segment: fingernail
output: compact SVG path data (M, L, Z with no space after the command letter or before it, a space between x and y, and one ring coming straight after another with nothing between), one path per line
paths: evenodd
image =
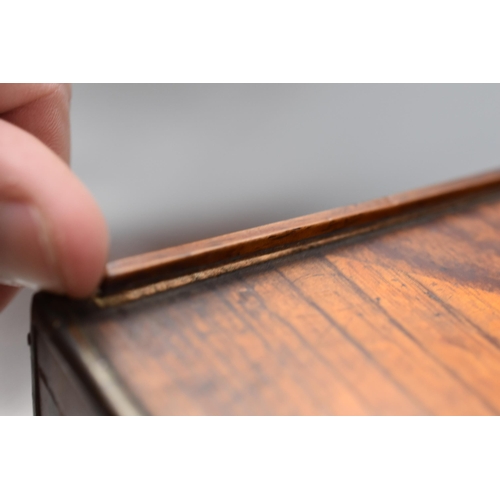
M58 270L52 244L47 227L41 215L35 207L19 202L0 202L0 282L15 286L25 286L35 289L46 289L58 292L64 289L62 279Z

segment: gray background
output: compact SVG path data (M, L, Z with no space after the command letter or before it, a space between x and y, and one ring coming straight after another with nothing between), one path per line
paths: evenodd
M72 110L72 168L96 197L109 223L112 238L111 259L373 198L477 172L500 165L500 85L409 85L405 84L349 85L127 85L83 84L74 86ZM0 316L0 414L31 414L29 356L26 340L29 323L30 292L24 290Z

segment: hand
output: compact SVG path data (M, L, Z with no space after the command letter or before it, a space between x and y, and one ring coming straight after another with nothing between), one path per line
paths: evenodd
M108 233L104 219L92 196L68 167L70 146L69 121L70 86L57 84L0 84L0 284L0 311L21 285L29 285L76 297L85 297L93 292L103 274L108 250Z

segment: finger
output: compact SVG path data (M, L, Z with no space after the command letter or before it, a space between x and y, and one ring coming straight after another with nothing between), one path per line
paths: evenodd
M89 192L68 168L64 161L40 141L25 131L0 119L0 282L17 285L28 284L77 297L87 296L95 289L103 273L108 251L108 234L103 216Z
M32 134L42 141L65 161L69 163L70 148L69 109L71 94L71 86L67 84L0 84L0 117Z
M1 312L18 291L18 288L4 285L0 285L0 310Z

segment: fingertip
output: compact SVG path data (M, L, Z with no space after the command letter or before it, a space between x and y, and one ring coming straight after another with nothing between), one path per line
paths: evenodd
M97 204L85 186L67 167L60 157L34 137L12 125L0 120L0 237L0 281L8 283L29 283L33 286L80 298L90 295L97 287L104 273L108 252L109 238L105 220Z
M0 285L0 312L4 310L5 308L15 295L18 291L18 289L19 288L5 285Z
M72 199L63 204L65 210L53 216L53 223L58 224L54 238L56 247L55 251L56 257L59 263L58 267L63 278L64 292L74 298L84 298L95 292L104 274L109 250L109 235L105 220L99 208L93 199L83 186L78 190L74 189Z

